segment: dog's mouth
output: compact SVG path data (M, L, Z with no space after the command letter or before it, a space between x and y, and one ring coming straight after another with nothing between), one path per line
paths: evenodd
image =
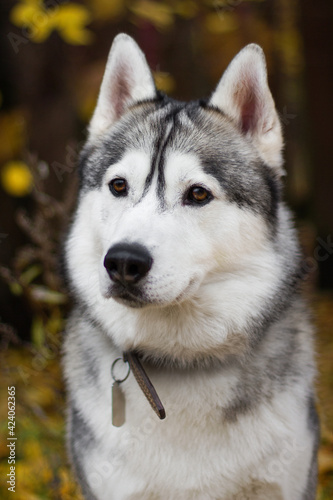
M141 290L132 286L127 286L119 284L114 285L109 289L108 298L113 298L115 301L133 308L142 308L150 303L149 299L143 294Z
M163 300L163 298L153 297L148 296L143 289L140 288L136 285L132 285L114 284L109 287L106 298L112 298L117 302L133 308L142 308L146 306L154 306L178 305L191 296L197 285L197 280L193 278L181 293L174 298L167 300Z

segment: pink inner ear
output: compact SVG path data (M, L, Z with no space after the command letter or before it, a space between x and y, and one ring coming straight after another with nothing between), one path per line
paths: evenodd
M238 84L233 95L234 102L239 112L239 122L243 133L252 132L257 128L259 119L260 107L260 97L258 94L259 86L254 75L253 76L249 71Z
M253 93L249 93L251 94L247 96L247 100L244 101L241 110L241 128L243 133L246 133L255 129L257 124L257 110L258 106L257 99L256 95Z
M113 104L116 118L119 118L124 112L127 104L130 99L131 95L130 90L130 83L128 77L130 71L126 64L127 63L120 63L117 69L117 73L114 79L113 84L111 88L111 101Z

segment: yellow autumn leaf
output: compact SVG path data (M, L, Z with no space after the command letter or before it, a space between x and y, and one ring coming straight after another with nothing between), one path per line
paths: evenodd
M13 24L19 27L27 27L30 39L37 43L43 42L50 34L54 28L53 18L54 14L53 10L45 10L40 0L26 0L18 4L11 10L10 19Z
M64 5L59 5L54 8L47 9L40 0L23 0L12 9L10 16L11 22L18 27L24 27L28 29L29 37L32 41L39 43L43 42L50 35L52 31L57 30L62 38L68 43L76 45L84 45L90 43L92 36L91 32L84 27L91 21L91 15L89 10L82 5L71 3Z
M13 196L20 197L28 195L31 191L33 186L33 178L31 173L28 167L24 162L20 161L11 161L4 165L1 171L1 181L3 189L8 193Z
M39 5L39 1L23 1L23 2L16 4L13 8L10 13L10 21L15 25L20 27L24 25L30 25L33 21L35 15L40 9Z
M49 17L46 22L41 24L37 24L33 26L30 35L30 40L36 43L42 43L49 37L51 33L54 29L54 26L52 21L52 17Z
M153 1L147 0L138 0L136 4L130 7L131 11L137 16L141 18L149 21L158 28L166 28L171 26L173 22L173 12L171 7L166 4L158 3Z
M59 32L64 41L70 44L75 45L87 45L92 42L93 37L90 31L83 28L67 27L69 28L65 28L59 29Z
M84 45L90 43L92 39L92 34L89 30L85 29L85 25L91 21L91 14L84 6L75 4L68 4L60 7L54 14L54 24L62 37L68 43L76 45Z
M58 27L63 28L67 28L71 26L76 27L81 27L90 22L91 18L90 12L84 6L76 4L68 4L66 5L62 5L55 13L55 23Z

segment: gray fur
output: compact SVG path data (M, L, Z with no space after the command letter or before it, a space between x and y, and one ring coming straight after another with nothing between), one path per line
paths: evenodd
M224 417L227 422L234 422L240 417L250 411L254 411L258 405L271 399L275 394L277 390L282 390L292 381L297 382L303 374L298 361L300 354L304 348L303 343L304 335L308 335L308 326L304 319L306 312L304 304L297 298L290 305L282 317L271 326L265 334L265 338L257 345L251 356L239 368L239 380L233 392L234 396L229 405L224 410ZM299 326L295 329L295 321L299 321Z
M99 371L98 370L98 363L97 358L96 360L90 351L86 350L82 350L82 356L86 367L87 375L92 382L92 383L96 383L97 378L98 380L98 375Z

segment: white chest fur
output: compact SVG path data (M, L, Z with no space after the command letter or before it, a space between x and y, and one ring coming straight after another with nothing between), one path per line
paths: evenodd
M225 421L224 412L235 393L238 377L237 371L233 368L200 372L168 372L155 369L148 372L165 407L167 415L166 420L160 421L150 407L132 374L122 385L126 400L126 423L118 429L111 425L111 386L110 361L117 355L108 351L100 344L98 379L91 385L81 385L77 382L85 380L85 367L79 357L71 360L71 373L67 373L76 389L74 397L84 419L93 431L95 442L94 450L83 455L84 472L91 489L99 500L190 500L242 500L263 498L293 500L301 498L296 486L306 482L306 469L303 464L309 462L309 439L305 419L300 420L298 403L290 387L287 394L283 392L244 415L239 415L235 421Z

